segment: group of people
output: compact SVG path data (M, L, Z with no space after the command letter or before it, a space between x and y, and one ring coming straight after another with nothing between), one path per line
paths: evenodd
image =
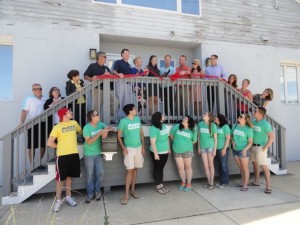
M181 181L179 189L186 192L191 190L192 174L192 159L194 155L194 144L198 143L197 152L201 156L207 180L203 187L214 190L215 167L218 167L219 181L216 185L222 189L229 185L229 175L227 163L230 147L241 174L241 182L237 185L241 191L248 191L248 185L259 186L260 165L264 172L266 183L265 193L271 194L270 179L270 173L267 166L267 151L272 143L274 137L271 125L264 119L268 102L273 99L273 90L268 88L261 94L253 95L247 88L250 82L246 78L242 84L242 88L238 89L244 97L252 101L258 106L254 113L252 121L245 106L238 106L242 109L238 118L238 124L230 126L225 116L221 114L214 116L209 112L204 113L202 117L203 121L197 125L192 117L187 115L169 131L164 123L165 117L157 108L159 92L157 94L158 87L151 87L157 84L140 84L139 88L148 90L148 105L152 116L150 132L150 153L153 163L153 177L156 187L156 191L161 194L167 194L170 190L163 185L163 170L172 149ZM103 84L93 89L93 103L94 109L86 112L86 96L81 94L75 103L59 110L54 118L50 115L47 121L48 133L49 137L47 146L57 149L56 170L56 201L52 211L59 212L62 203L61 196L63 187L66 187L66 195L65 202L71 206L78 205L71 196L71 178L80 176L80 163L77 145L77 133L82 134L84 143L84 162L87 179L87 192L86 203L90 203L93 199L100 200L101 194L100 189L103 176L103 166L101 154L101 139L106 137L113 129L100 121L99 110L102 104ZM128 104L132 98L132 85L121 80L117 81L122 84L115 91L113 83L109 84L112 92L116 91L116 95L110 95L114 103L123 110L118 112L121 117L118 126L118 141L123 153L126 171L125 186L125 194L121 201L123 205L127 204L130 195L134 198L140 198L135 188L137 169L143 167L145 151L144 136L141 121L138 116L139 105L137 109L134 104ZM106 53L102 52L97 52L97 62L90 64L84 74L84 79L92 82L102 75L115 75L122 78L127 74L141 74L150 76L169 76L176 73L182 76L188 76L192 79L202 78L213 79L223 79L227 77L223 67L217 63L218 55L212 55L210 59L210 65L206 67L205 72L201 69L200 59L193 59L192 69L186 65L186 56L181 55L179 59L179 67L175 69L171 65L171 55L164 56L165 64L163 68L157 69L157 56L151 55L147 68L141 69L142 60L139 56L134 59L135 68L128 63L129 55L129 50L124 48L121 52L122 59L115 62L113 72L106 65ZM33 83L32 87L33 95L24 99L21 116L21 125L27 119L31 119L56 104L62 99L60 91L57 87L52 87L49 92L49 99L45 100L42 94L42 85ZM33 131L28 130L28 138L27 145L30 164L34 155L33 149L40 147L40 158L44 155L46 143L46 125L43 121L40 126L35 124ZM66 92L67 96L76 92L80 92L84 84L79 75L79 71L73 69L66 75L69 79L66 83ZM165 114L173 115L173 100L168 98L174 94L164 95ZM249 183L249 157L253 164L255 175L255 180ZM237 75L231 74L228 79L228 84L237 89ZM180 85L177 91L181 98L188 96ZM207 101L214 101L213 91L212 87L207 87L208 96L213 98ZM201 86L195 86L192 92L197 95L202 93ZM164 93L172 93L173 87L165 87ZM194 102L194 108L201 108L201 102ZM182 115L186 114L182 104ZM44 169L42 163L37 169ZM201 96L192 99L202 100ZM74 109L74 115L68 108Z

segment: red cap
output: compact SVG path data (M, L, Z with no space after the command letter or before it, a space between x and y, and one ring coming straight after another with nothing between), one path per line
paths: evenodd
M57 112L60 119L60 122L64 121L63 120L64 115L66 115L66 113L70 110L66 108L62 108L57 111L59 112Z

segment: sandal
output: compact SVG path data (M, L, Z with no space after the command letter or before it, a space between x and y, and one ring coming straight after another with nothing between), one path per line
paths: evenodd
M167 193L162 186L161 188L157 188L156 191L161 194L166 194Z
M121 202L122 205L126 205L128 202L128 198L126 199L122 199Z
M136 199L140 198L140 196L137 192L133 192L129 194L131 195L131 196Z
M241 184L235 184L234 187L243 187L243 185Z
M208 188L209 190L213 190L214 189L214 185L209 185Z
M247 191L249 189L247 188L242 187L240 190L241 191Z
M267 188L265 190L266 195L267 194L271 194L272 192L272 190Z
M163 187L161 188L167 193L169 193L171 191L167 188Z
M205 184L204 183L203 188L207 188L211 185L209 184Z
M254 182L251 182L247 185L250 186L256 186L257 187L261 185Z

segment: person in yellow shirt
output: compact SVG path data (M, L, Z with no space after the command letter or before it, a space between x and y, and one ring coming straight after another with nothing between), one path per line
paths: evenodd
M80 159L78 150L77 145L77 133L81 133L81 128L75 120L71 120L73 116L72 112L66 108L61 108L58 112L60 123L54 126L50 134L47 144L50 147L57 149L56 166L56 201L53 208L53 212L59 212L61 207L62 202L61 197L63 187L66 187L66 194L65 203L73 207L77 205L77 204L71 196L71 191L72 177L80 177ZM57 138L57 143L54 142Z

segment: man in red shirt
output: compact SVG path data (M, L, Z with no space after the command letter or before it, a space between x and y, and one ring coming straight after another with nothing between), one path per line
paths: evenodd
M188 114L188 91L189 87L185 85L181 84L179 84L179 87L177 91L177 95L179 95L179 110L178 108L179 115L181 115L183 116ZM189 79L190 73L191 73L191 69L190 67L186 65L186 61L187 57L185 55L181 55L179 58L179 67L176 68L176 74L179 73L179 75L184 76L185 79ZM186 77L187 76L189 77ZM178 100L178 97L177 98Z

